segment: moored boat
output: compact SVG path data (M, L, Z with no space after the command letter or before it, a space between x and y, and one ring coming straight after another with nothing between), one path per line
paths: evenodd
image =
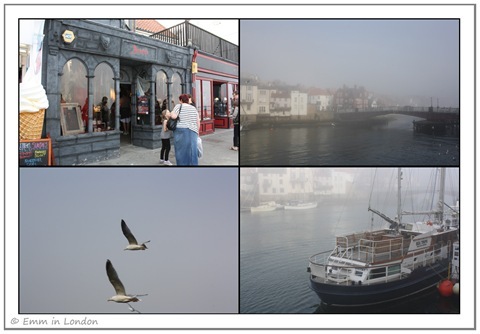
M317 207L318 203L316 202L289 202L291 203L287 203L284 207L285 210L297 210L312 209Z
M273 211L278 209L278 205L273 201L270 202L260 203L261 204L255 207L251 207L250 210L253 213L260 212L264 212Z
M443 196L440 197L438 209L434 213L436 219L423 222L402 222L402 218L401 204L398 199L397 219L391 219L377 210L369 208L369 210L387 221L386 226L377 230L341 235L336 237L334 249L313 255L309 259L310 287L320 298L323 303L344 306L357 306L378 304L406 297L436 286L441 278L447 277L453 250L453 245L458 239L458 220L443 219ZM398 172L398 189L400 194L401 170ZM440 188L444 191L444 180ZM442 169L443 181L445 175Z

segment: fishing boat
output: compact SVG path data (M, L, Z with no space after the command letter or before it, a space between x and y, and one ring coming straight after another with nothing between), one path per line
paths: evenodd
M374 305L403 298L436 286L440 279L447 277L453 251L453 245L458 239L458 227L453 219L445 219L443 213L443 197L445 181L445 169L441 170L440 190L437 208L430 212L434 218L425 222L404 222L401 216L419 214L401 211L401 170L398 169L398 180L397 218L393 219L370 207L367 209L386 221L384 228L357 233L336 236L334 249L313 255L309 259L310 287L318 295L322 302L328 305L351 306Z
M252 213L263 212L273 211L278 209L281 207L274 201L269 201L271 202L266 202L260 203L260 205L253 207L250 208L250 209Z
M317 207L318 203L316 202L288 202L284 207L285 210L297 210L312 209Z

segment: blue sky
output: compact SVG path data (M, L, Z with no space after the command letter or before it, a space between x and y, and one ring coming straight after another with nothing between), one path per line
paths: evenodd
M241 66L241 73L253 74L264 80L280 80L288 84L296 85L315 86L323 88L338 88L345 84L350 87L357 85L379 94L393 94L405 96L424 96L438 98L441 106L459 107L459 20L304 20L242 20L240 24Z
M128 294L149 294L133 305L142 313L237 313L238 306L238 170L230 168L167 169L149 168L40 168L20 170L20 313L129 313L128 306L106 301L116 293L107 278L105 267L106 259L111 260ZM138 242L151 240L146 251L123 251L128 243L121 230L121 219L125 220Z

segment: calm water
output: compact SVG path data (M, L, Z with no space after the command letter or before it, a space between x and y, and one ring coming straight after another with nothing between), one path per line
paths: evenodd
M435 289L424 295L407 299L403 302L374 308L362 308L328 307L321 304L319 298L308 286L309 276L307 272L308 259L311 255L333 248L334 235L366 229L370 223L370 215L367 211L364 203L351 203L346 211L345 205L321 202L316 209L297 211L293 210L256 213L242 212L240 226L240 313L267 313L271 314L288 313L458 313L459 306L455 301L439 297Z
M288 127L272 129L254 129L241 132L240 164L244 166L263 165L315 165L390 166L402 165L407 166L458 166L460 161L459 138L445 137L437 137L413 133L412 122L415 118L398 115L390 119L388 124L369 127L356 128L352 126L331 126L324 125L316 127Z

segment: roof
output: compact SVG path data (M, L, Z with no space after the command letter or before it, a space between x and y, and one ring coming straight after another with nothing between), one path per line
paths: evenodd
M135 21L135 25L136 29L152 33L156 33L158 32L167 29L161 24L155 20L150 19L148 20L137 20Z

